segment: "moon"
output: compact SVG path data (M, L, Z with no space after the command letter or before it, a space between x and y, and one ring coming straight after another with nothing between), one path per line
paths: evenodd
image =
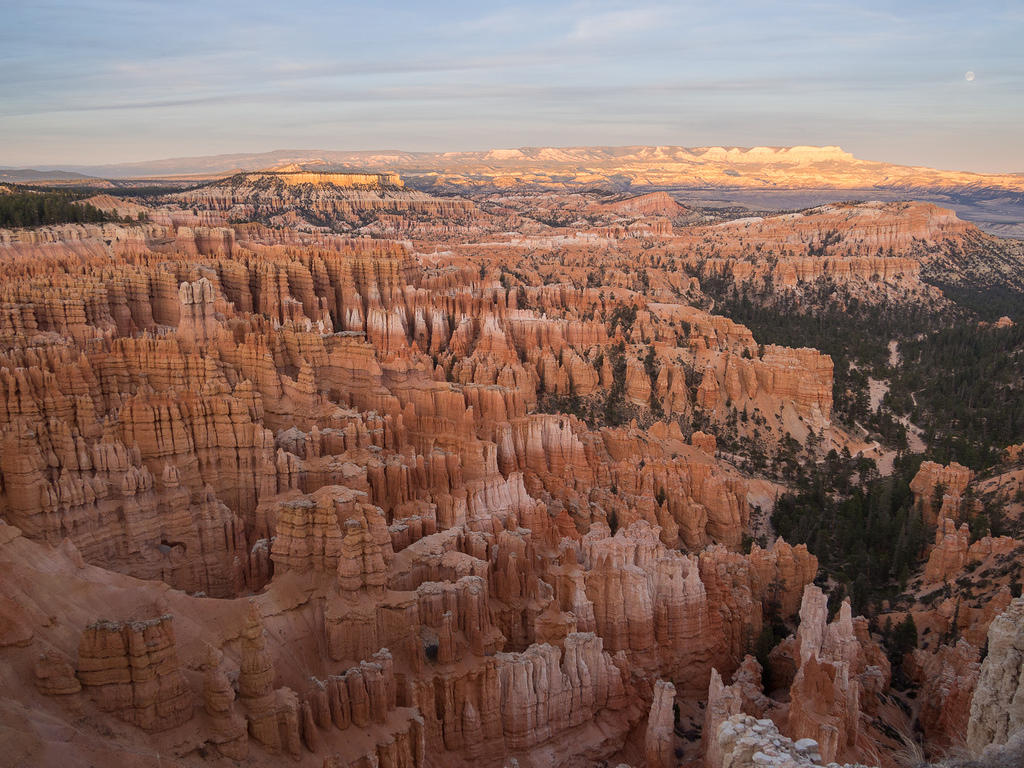
M972 71L967 71L965 74L965 80L969 82L974 81L975 77L975 73Z

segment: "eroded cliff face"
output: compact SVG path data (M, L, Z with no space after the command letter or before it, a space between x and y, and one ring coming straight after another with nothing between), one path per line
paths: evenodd
M1021 681L1024 670L1024 599L1018 598L990 624L988 636L988 653L981 667L978 683L971 705L967 733L967 743L970 750L979 755L987 746L1004 744L1024 726L1024 686Z
M3 678L39 705L38 715L17 718L10 732L23 758L41 764L63 763L64 740L43 725L68 701L105 724L86 738L82 760L131 753L147 764L150 743L185 763L211 755L268 764L285 753L305 764L486 765L567 765L636 753L670 765L676 752L671 689L692 700L702 697L714 668L729 673L739 665L770 603L792 613L818 566L814 556L783 541L739 553L751 513L745 476L718 459L712 434L683 432L678 417L697 409L725 413L730 398L828 424L830 364L811 350L759 349L747 330L697 309L628 290L512 285L460 253L422 255L410 244L233 225L211 203L206 214L153 210L155 220L137 228L79 227L10 235L4 239L0 459L4 574ZM582 398L624 409L628 419L541 412L549 397Z
M324 485L345 485L383 508L388 526L404 526L399 548L431 531L497 514L504 522L513 499L542 494L563 510L558 535L579 536L594 519L612 519L624 527L639 519L660 527L663 544L697 551L712 542L738 546L749 515L745 479L689 444L674 420L654 430L596 428L571 416L535 412L540 396L583 397L599 402L621 386L624 406L643 418L655 403L665 415L701 408L710 418L724 418L739 404L777 415L775 435L791 422L826 429L831 403L831 361L811 350L758 349L746 329L682 305L675 315L666 303L642 312L627 339L621 326L580 318L580 304L608 318L639 294L600 297L593 291L505 288L461 266L422 265L400 244L333 241L306 249L248 240L234 239L230 254L148 251L115 268L126 253L105 243L87 259L57 240L43 255L20 241L9 246L6 326L2 378L4 424L0 454L6 515L28 535L52 543L69 536L87 560L144 578L159 578L188 591L226 596L262 586L277 509L268 499L289 490L309 493ZM685 343L672 328L677 315L692 325Z
M666 195L535 199L499 195L475 202L416 193L389 177L331 178L298 169L241 177L124 211L148 217L137 225L68 226L0 232L0 569L0 679L12 694L0 707L17 760L44 766L111 762L203 764L215 756L267 766L288 758L316 766L578 766L606 760L671 766L682 748L673 703L691 711L708 698L704 745L715 762L733 748L713 740L723 722L742 712L772 719L788 737L814 739L822 759L860 759L886 747L872 721L894 722L881 695L889 684L888 661L847 603L829 623L813 554L780 539L749 545L757 483L728 461L715 434L730 423L763 446L810 436L841 447L849 438L831 422L833 361L815 350L760 345L748 329L713 313L688 258L719 230L683 231L691 214ZM955 237L957 223L872 207L720 229L735 256L754 241L806 243L846 216L848 257L871 263L848 278L898 284L907 272L870 262L878 245L900 249L916 236ZM800 630L774 651L767 672L789 692L789 702L767 697L759 664L748 655L768 620L796 621ZM945 579L965 557L1006 554L999 541L963 551L956 526L939 536L928 577ZM832 274L847 274L819 254L802 254ZM966 680L972 662L940 657ZM968 686L953 682L944 697L960 703ZM583 222L573 227L539 220L550 214Z
M954 522L960 518L962 495L973 478L971 470L955 462L945 466L929 461L922 463L918 472L912 480L910 486L925 522L931 526L939 523L940 518L948 518Z
M193 597L154 581L142 582L85 563L70 541L52 552L5 524L0 563L8 577L4 662L13 686L33 682L39 694L95 708L144 731L177 733L171 753L186 761L198 760L204 749L259 763L283 752L302 760L357 760L361 748L407 765L462 764L463 760L499 765L511 754L527 765L570 764L619 752L646 713L644 687L649 675L670 674L687 687L707 679L713 665L728 670L736 666L744 637L757 630L766 583L779 583L781 572L755 573L754 561L716 549L689 563L686 577L669 567L675 562L645 522L574 548L550 550L533 531L521 528L473 531L463 525L429 535L395 554L379 508L366 506L330 526L340 543L334 569L312 559L276 573L268 588L254 599L215 600ZM672 760L672 684L665 682L655 691L654 718L648 725L648 752L667 765ZM26 759L43 761L61 745L40 732L41 721L31 718L11 733ZM618 557L632 587L625 593L591 589L591 574L606 581L608 558ZM98 733L87 739L91 750L117 752L141 741L128 730L117 745ZM153 619L89 621L88 616L137 616L166 611ZM68 597L55 602L50 594L61 587ZM57 624L46 624L52 611L62 616ZM722 648L721 637L736 638Z
M921 684L921 710L919 718L922 728L932 744L941 747L959 747L966 743L967 727L973 698L977 687L980 668L980 650L961 637L955 644L940 645L934 654L922 649L914 650L910 659L905 661L911 676Z

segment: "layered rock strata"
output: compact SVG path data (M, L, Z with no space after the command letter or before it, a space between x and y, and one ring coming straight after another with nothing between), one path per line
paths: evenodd
M497 197L477 203L403 189L393 178L329 178L294 169L196 189L140 208L147 219L135 225L61 226L0 233L0 572L0 675L13 694L0 708L26 765L58 763L70 710L84 713L75 748L95 765L153 751L186 765L214 756L268 766L286 758L302 765L571 765L603 761L672 765L678 745L673 702L692 709L711 691L705 736L740 711L774 718L788 736L814 738L824 758L855 755L888 682L887 662L847 604L829 624L822 594L809 588L819 564L805 546L747 544L759 481L738 470L727 429L770 446L788 439L848 440L832 420L832 360L816 351L759 344L748 329L709 311L691 255L702 240L733 243L719 254L739 276L748 244L794 241L787 263L799 282L820 274L899 285L914 270L861 250L903 246L918 233L954 238L958 225L933 211L838 207L796 218L681 231L691 215L665 196L567 199ZM800 610L800 631L774 651L766 671L748 655L769 619L791 622ZM946 579L962 558L958 531L944 530L930 575ZM840 220L852 234L827 257L805 246ZM786 707L763 694L763 679L780 680L791 696ZM941 694L959 711L968 667ZM918 481L921 499L956 482Z

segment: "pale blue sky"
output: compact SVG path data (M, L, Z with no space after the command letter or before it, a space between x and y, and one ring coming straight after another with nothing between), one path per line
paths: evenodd
M1024 3L1016 2L702 2L629 3L599 2L281 2L80 0L76 2L0 0L0 165L83 164L289 148L446 150L538 145L626 144L733 145L837 144L865 159L989 171L1024 172Z

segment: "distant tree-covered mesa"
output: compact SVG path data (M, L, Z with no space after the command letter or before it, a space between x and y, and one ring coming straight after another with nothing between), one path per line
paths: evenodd
M52 224L69 223L89 223L119 220L117 216L100 210L92 205L78 201L79 194L63 191L50 191L42 192L16 191L8 194L0 194L0 227L6 228L19 227L29 227Z

